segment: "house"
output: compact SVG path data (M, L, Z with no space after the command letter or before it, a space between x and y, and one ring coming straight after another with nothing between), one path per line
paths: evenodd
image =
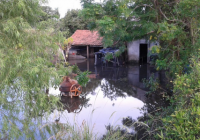
M149 63L150 61L150 52L151 52L150 50L152 46L159 45L159 43L157 42L150 42L149 40L141 39L142 40L137 40L127 43L127 47L128 59L129 62L138 63Z
M98 31L82 30L77 30L71 37L73 40L73 44L72 42L71 48L69 52L69 59L78 59L91 58L95 56L95 52L97 52L101 49L103 48L103 37L100 37L98 33ZM158 43L154 42L150 42L149 40L141 39L139 40L137 40L130 42L127 43L127 50L128 60L129 62L140 63L149 63L150 61L150 48L155 45L158 45Z
M80 59L94 57L94 53L99 51L99 50L103 48L103 42L102 44L103 38L99 36L98 31L82 30L76 30L76 31L71 37L73 41L71 45L71 49L69 51L69 59Z

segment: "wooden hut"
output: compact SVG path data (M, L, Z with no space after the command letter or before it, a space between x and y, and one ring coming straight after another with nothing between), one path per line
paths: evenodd
M96 51L97 52L104 47L102 42L103 38L99 36L98 31L82 30L76 30L76 32L70 37L73 39L73 43L72 43L70 51L69 50L69 59L74 57L70 57L71 56L75 56L80 55L88 58L93 57L94 57ZM79 57L75 57L73 58L77 58ZM81 58L80 56L79 58Z

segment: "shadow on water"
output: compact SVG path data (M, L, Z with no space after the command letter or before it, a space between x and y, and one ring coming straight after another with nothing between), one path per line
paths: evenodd
M87 99L83 97L80 98L78 97L71 98L70 96L66 97L61 97L61 102L63 105L63 109L68 111L68 113L77 113L81 112L81 111L85 106L85 108L91 105L92 104L88 104L89 99Z
M164 84L164 73L158 72L152 67L148 65L136 65L134 66L126 65L119 67L110 67L94 66L94 61L95 60L91 59L87 61L79 60L68 61L72 65L76 64L82 72L87 70L94 74L96 78L90 79L89 83L83 89L82 95L77 98L62 97L61 101L63 104L64 110L59 115L59 122L62 123L71 122L71 123L75 121L80 124L84 121L87 121L92 124L95 124L94 132L98 132L100 136L104 135L108 131L110 131L111 127L125 129L131 134L135 133L137 130L130 124L136 121L140 118L146 113L152 112L158 109L162 106L166 106L166 101L162 98L156 96L151 98L150 101L146 96L146 92L149 90L143 85L142 79L149 78L152 73L154 74L155 78L158 78ZM54 114L50 115L50 120L54 120L53 119ZM54 93L50 91L50 95Z

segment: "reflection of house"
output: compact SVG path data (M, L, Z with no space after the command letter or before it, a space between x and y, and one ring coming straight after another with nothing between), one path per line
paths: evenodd
M128 57L128 61L131 62L131 61L134 62L139 63L137 62L149 63L150 57L149 58L150 49L152 46L157 45L158 45L158 43L154 43L144 39L140 39L142 40L136 40L128 43L127 45Z
M103 38L99 36L98 31L82 30L77 30L71 37L73 40L73 44L72 42L71 48L69 52L69 59L74 59L72 58L79 59L83 59L85 57L89 58L90 57L94 57L94 53L99 51L99 50L103 48L102 44L102 40Z

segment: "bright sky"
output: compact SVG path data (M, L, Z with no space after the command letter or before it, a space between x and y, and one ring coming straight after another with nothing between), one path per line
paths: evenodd
M65 15L67 11L67 10L76 9L81 9L81 7L80 0L49 0L49 4L48 5L53 8L53 9L58 8L60 14L60 18L63 18ZM100 2L102 0L95 0L96 2Z

